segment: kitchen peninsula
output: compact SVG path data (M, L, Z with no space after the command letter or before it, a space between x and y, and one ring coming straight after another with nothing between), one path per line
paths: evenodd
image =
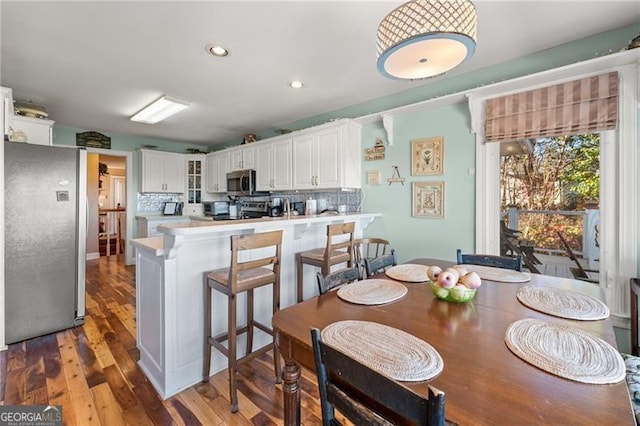
M281 308L296 304L296 274L295 253L323 246L326 242L326 227L330 224L354 221L356 225L355 237L361 237L364 229L378 217L379 213L324 216L293 216L289 219L281 218L268 218L213 222L193 222L186 224L167 224L157 227L162 237L134 239L132 243L136 249L137 346L140 351L140 366L160 395L165 399L197 383L202 379L204 318L204 272L230 265L230 235L283 230L281 277ZM212 302L212 335L222 334L227 328L227 305L225 297L218 297L214 291ZM271 324L271 288L266 286L255 291L255 318L266 324ZM317 294L316 268L305 268L304 295ZM213 350L211 375L227 367L226 358ZM246 312L246 295L241 293L238 297L238 323L243 324ZM271 336L257 330L254 339L254 347L258 348L270 342ZM238 337L238 348L243 352L245 335Z

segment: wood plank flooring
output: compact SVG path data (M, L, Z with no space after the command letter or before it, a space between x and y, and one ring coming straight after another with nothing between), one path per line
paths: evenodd
M250 425L282 425L283 396L281 384L275 385L271 352L239 367L238 379L240 412L232 414L229 409L227 370L212 377L208 383L198 384L163 402L138 366L139 352L136 347L135 312L135 267L126 267L121 256L110 256L87 262L87 287L85 325L11 345L8 350L0 353L0 405L62 405L64 425ZM306 425L321 425L321 412L314 373L304 370L302 384L302 423Z

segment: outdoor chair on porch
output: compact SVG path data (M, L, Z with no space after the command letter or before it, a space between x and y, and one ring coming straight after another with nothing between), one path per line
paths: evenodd
M589 269L585 269L579 261L562 232L558 230L557 234L563 245L568 257L576 264L576 267L571 267L569 268L574 278L580 280L585 281L596 284L599 284L599 279L591 277L588 273L599 273L598 270Z
M536 265L540 265L543 263L535 256L534 249L535 246L533 241L520 238L520 232L516 230L507 227L503 221L500 221L500 230L501 256L512 255L510 256L522 255L523 259L523 264L530 272L538 274L540 273Z

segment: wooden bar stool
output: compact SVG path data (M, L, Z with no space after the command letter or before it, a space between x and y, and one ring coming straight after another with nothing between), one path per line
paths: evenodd
M206 292L203 382L208 382L210 375L211 349L212 345L228 358L231 412L238 412L236 371L238 364L252 359L272 349L276 376L276 381L280 382L281 367L279 353L275 344L275 335L271 328L253 319L253 290L266 285L273 284L273 314L279 310L280 300L280 266L282 231L278 231L231 236L231 266L205 273L205 284ZM228 296L228 332L215 337L211 336L212 300L212 288ZM236 295L242 292L247 292L247 321L245 327L237 328ZM252 352L254 326L274 337L274 341L261 349ZM237 334L247 333L246 350L244 357L237 359ZM257 258L260 254L252 251L256 249L265 249L273 246L275 254L271 253L267 256ZM251 249L251 260L239 262L239 253ZM221 344L224 340L228 341L227 348Z
M381 256L386 255L389 248L389 241L381 238L362 238L354 240L354 255L356 264L360 267L362 276L366 276L365 259L371 260Z
M347 267L352 267L354 264L353 249L355 222L350 222L338 224L328 225L327 230L327 239L325 247L297 253L297 302L303 301L303 268L304 264L320 267L323 276L329 275L331 266L347 262ZM343 236L349 234L348 238L345 242Z

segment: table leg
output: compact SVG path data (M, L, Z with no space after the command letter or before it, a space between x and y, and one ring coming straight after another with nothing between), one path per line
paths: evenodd
M285 365L282 372L284 399L284 426L295 426L300 425L301 420L300 397L300 376L301 374L300 367L294 359L282 354L285 358Z

